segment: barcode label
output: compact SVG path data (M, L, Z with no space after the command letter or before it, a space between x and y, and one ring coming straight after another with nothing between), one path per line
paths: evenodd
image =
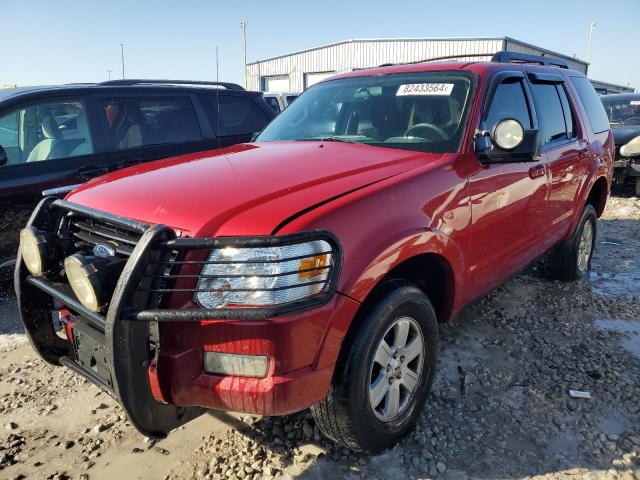
M406 84L399 87L396 96L425 95L433 95L450 96L453 90L454 84L446 83L421 83L417 84Z

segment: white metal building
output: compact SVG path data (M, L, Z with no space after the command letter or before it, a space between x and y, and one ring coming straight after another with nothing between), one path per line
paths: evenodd
M339 73L391 63L411 62L453 55L464 55L458 60L475 61L486 61L490 57L478 55L490 55L502 50L548 56L565 60L571 68L586 73L588 65L586 61L542 48L508 37L496 38L387 39L358 39L348 40L278 56L254 62L247 65L247 80L249 89L273 92L300 92L327 77Z

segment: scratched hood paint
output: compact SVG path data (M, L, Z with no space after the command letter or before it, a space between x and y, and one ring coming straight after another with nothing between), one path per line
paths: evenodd
M334 142L271 142L239 145L227 149L187 155L148 163L117 171L89 182L70 194L66 200L100 210L153 224L163 224L182 229L192 236L266 235L274 233L292 216L347 193L422 165L426 162L436 160L441 155Z

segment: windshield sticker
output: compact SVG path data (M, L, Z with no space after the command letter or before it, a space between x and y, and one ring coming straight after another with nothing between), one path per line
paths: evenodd
M418 84L409 84L401 85L398 89L396 96L425 95L431 95L450 96L453 90L454 84L446 83L420 83Z
M640 100L632 100L630 103L630 105L640 105Z

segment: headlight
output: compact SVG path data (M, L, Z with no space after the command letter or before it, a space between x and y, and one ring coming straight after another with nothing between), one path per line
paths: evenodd
M28 227L21 230L20 235L20 245L22 258L28 271L35 276L42 276L46 270L49 256L47 250L47 239L44 234L34 227Z
M314 240L309 242L273 247L247 248L228 247L213 250L209 256L199 278L194 299L201 307L210 309L221 308L272 307L316 296L326 291L330 281L336 259L331 244L325 240Z
M110 299L124 261L118 258L108 259L97 257L85 257L77 253L66 258L64 262L65 272L74 293L78 299L85 307L94 312L98 312L104 308Z
M640 136L637 136L631 140L620 148L620 155L627 157L631 157L640 155Z

